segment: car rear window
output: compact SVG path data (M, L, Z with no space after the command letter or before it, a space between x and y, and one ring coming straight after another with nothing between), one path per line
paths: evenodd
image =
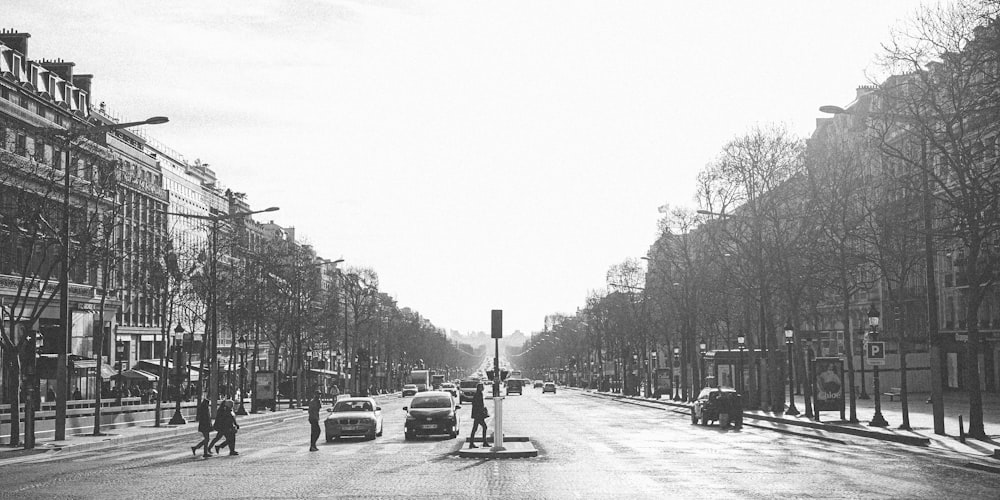
M476 388L477 386L480 382L476 381L464 381L460 382L460 387L463 388Z
M370 402L364 401L340 401L334 407L334 411L337 412L364 411L373 411L373 408Z
M444 396L432 396L430 397L419 397L414 399L411 404L411 408L449 408L452 403L450 397Z

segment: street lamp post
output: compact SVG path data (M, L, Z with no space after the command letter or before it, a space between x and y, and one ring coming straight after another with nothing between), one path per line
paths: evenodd
M795 404L794 397L794 365L793 356L794 330L789 320L784 327L784 335L788 353L789 403L785 414L794 416L800 413Z
M657 352L654 348L650 353L651 365L651 369L650 378L655 381L658 368L657 359ZM658 396L655 397L659 398L658 391L658 386L652 392Z
M228 214L210 215L191 214L171 212L166 212L166 215L210 221L212 223L211 240L209 300L211 311L209 315L208 353L211 358L209 365L209 397L211 414L215 415L218 405L220 374L218 340L218 323L217 290L218 280L217 271L219 222L223 220L232 220L260 213L279 211L279 207L270 207L263 210L236 212Z
M738 374L739 386L736 390L742 394L745 392L744 368L743 363L746 338L743 334L737 336L738 351L739 349L738 366Z
M869 423L870 426L879 427L887 427L888 424L881 412L880 395L880 382L879 369L878 365L873 365L873 379L874 387L873 387L875 407L875 413L872 419ZM879 312L872 303L867 313L871 330L871 340L875 341L877 338L879 322Z
M679 391L680 379L679 375L675 371L674 376L674 389L673 400L676 401L680 400L680 395ZM676 346L673 349L673 357L674 361L673 370L679 365L680 357L680 348Z
M867 391L865 373L865 352L864 345L866 344L864 332L862 332L862 347L860 357L861 367L860 365L861 387L860 393L857 398L865 400L871 399Z
M700 357L699 370L700 384L707 385L707 376L705 372L707 367L705 365L705 359L707 351L707 344L703 341L699 343L699 351ZM696 389L700 392L700 387Z
M172 374L174 381L175 392L174 396L175 402L175 410L173 415L168 423L170 425L183 425L187 423L181 413L181 393L180 386L184 379L183 364L184 359L183 354L183 346L185 329L178 323L174 331L173 346L173 363L174 369ZM161 400L164 395L160 395Z
M59 285L60 297L60 326L64 338L57 345L55 428L54 441L65 441L69 376L68 365L72 339L72 317L69 310L69 255L71 244L71 230L70 225L72 184L70 171L73 165L71 144L75 139L89 135L136 126L162 124L168 121L167 117L157 116L140 121L120 123L84 128L72 128L65 129L43 128L41 130L61 137L66 146L66 159L63 180L63 196L62 213L60 271Z
M247 411L244 404L246 387L246 361L248 348L247 344L249 339L244 335L240 335L238 341L242 346L240 354L240 360L239 405L235 412L236 415L247 415Z

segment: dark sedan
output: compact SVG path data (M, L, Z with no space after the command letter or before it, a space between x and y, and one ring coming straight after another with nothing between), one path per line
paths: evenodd
M445 434L452 438L458 437L459 429L459 418L457 410L461 409L461 406L457 405L450 393L442 391L430 391L419 393L413 397L408 407L402 408L407 413L405 423L404 434L405 440L410 440L419 435L432 435Z

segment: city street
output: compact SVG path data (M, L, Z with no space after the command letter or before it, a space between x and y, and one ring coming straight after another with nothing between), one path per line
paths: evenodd
M465 441L438 437L403 441L404 398L383 398L385 435L373 441L320 442L320 452L308 453L308 425L304 414L280 422L246 425L239 431L238 457L221 456L205 459L192 457L189 447L198 441L193 424L188 436L102 450L73 453L50 452L0 461L0 495L21 498L136 497L195 498L329 496L435 498L773 498L994 498L1000 487L1000 475L964 468L964 457L858 438L843 445L746 426L740 431L690 425L689 417L673 411L614 401L563 388L554 396L530 388L505 400L504 417L507 435L528 435L539 451L537 459L475 460L458 458L456 452ZM463 432L470 431L469 405L461 410Z

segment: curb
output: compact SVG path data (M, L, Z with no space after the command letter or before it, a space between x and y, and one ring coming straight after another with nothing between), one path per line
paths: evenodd
M748 413L744 412L744 417L789 425L793 425L831 432L848 434L863 437L886 441L889 441L912 446L929 447L930 443L930 438L897 434L893 434L828 424L796 420L792 420L753 413Z
M841 433L885 441L889 441L912 446L930 447L930 438L886 433L884 432L872 431L816 422L811 422L799 420L794 420L748 412L743 412L744 419L752 419L797 426L835 433ZM689 409L691 405L669 401L656 400L620 395L615 395L597 392L581 391L595 397L603 397L615 400L625 400L656 404L678 408ZM768 428L772 431L777 429Z

